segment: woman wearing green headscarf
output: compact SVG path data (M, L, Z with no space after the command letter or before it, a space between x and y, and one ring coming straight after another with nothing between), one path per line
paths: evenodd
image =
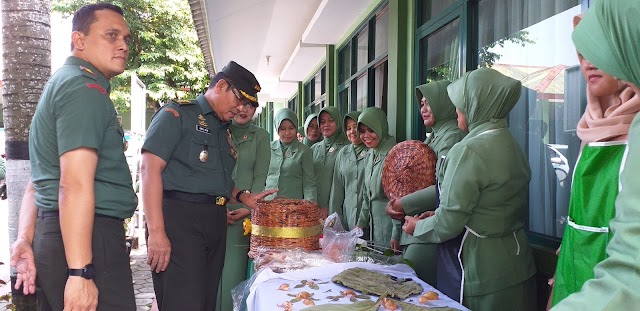
M269 133L264 129L255 125L251 121L256 110L255 106L246 107L245 111L235 116L230 127L231 136L238 153L238 157L232 175L236 187L240 189L247 189L254 193L264 192L270 159L270 142ZM216 311L233 310L233 302L230 291L246 278L248 259L247 255L249 242L249 237L243 234L242 220L250 215L250 210L242 204L228 204L228 222L226 243L225 262L221 277L221 283L219 288Z
M296 139L297 127L297 116L290 108L283 108L276 113L275 118L275 125L280 139L271 142L271 157L266 184L266 189L280 189L277 193L268 197L269 200L276 196L292 199L303 199L315 202L317 198L315 178L313 166L313 158L311 149Z
M640 304L640 293L637 288L640 283L640 261L638 257L640 250L640 179L638 172L640 172L640 114L636 114L630 127L628 137L628 143L622 165L619 182L619 192L615 203L616 215L609 223L613 236L606 249L608 257L595 266L595 278L588 281L583 285L580 291L569 296L558 303L552 310L636 310ZM585 59L604 72L628 83L636 93L640 93L640 44L640 28L637 21L640 14L640 1L603 1L599 0L594 3L574 30L572 38L577 50Z
M322 137L320 130L318 126L318 115L314 113L309 115L306 119L304 125L304 135L303 142L306 146L311 147L318 142L321 141Z
M313 153L314 169L316 173L316 183L318 198L318 203L321 209L321 218L327 218L329 207L329 199L331 188L336 157L341 148L349 143L342 130L342 116L337 107L329 106L322 108L318 116L319 126L324 140L312 146Z
M345 134L351 144L343 147L338 153L336 157L332 185L329 202L329 213L337 213L340 217L341 223L346 230L351 230L356 226L360 211L363 195L363 191L365 159L368 149L363 143L360 138L357 126L357 121L361 112L357 111L346 114L344 118Z
M416 98L420 104L420 112L425 126L430 127L432 132L425 142L435 153L437 157L436 170L438 185L434 185L405 196L398 200L392 200L387 207L387 212L393 219L403 220L405 215L419 215L425 212L434 210L438 207L437 189L441 184L444 176L442 166L447 154L452 147L466 135L458 127L455 108L447 93L447 86L452 82L448 81L438 81L416 87ZM419 278L436 287L436 244L428 243L403 233L400 244L404 247L404 257L415 264L414 268ZM437 288L444 292L439 283Z
M582 147L572 175L571 193L566 226L564 232L553 284L552 296L554 305L571 294L579 291L585 282L594 277L594 266L606 258L606 246L613 235L609 228L610 221L615 215L615 201L619 191L619 183L620 171L626 149L630 124L634 117L640 110L640 94L636 94L625 82L603 72L578 54L581 70L587 82L587 107L577 126L577 134L581 141ZM574 17L574 26L581 20L581 15Z
M458 124L461 129L470 133L451 149L446 158L439 207L433 216L420 220L416 217L406 216L403 230L426 242L441 243L454 238L463 232L459 256L462 271L460 296L451 298L460 300L464 305L474 311L493 310L535 310L536 300L535 274L536 270L531 250L524 230L528 193L528 185L531 174L527 159L508 129L506 117L520 97L521 83L492 69L482 68L465 74L447 87L448 93L458 112Z
M366 161L364 176L363 198L360 215L357 224L358 228L369 229L370 233L370 240L376 243L384 245L390 245L395 251L400 249L399 243L401 235L401 228L393 223L391 218L386 213L385 208L389 200L384 193L382 182L382 170L384 162L389 152L396 143L395 137L389 135L389 131L387 117L382 109L375 107L369 107L364 109L358 118L358 129L360 134L360 138L369 149Z

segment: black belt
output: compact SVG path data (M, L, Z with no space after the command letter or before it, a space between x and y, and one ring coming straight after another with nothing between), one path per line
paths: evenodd
M43 211L39 210L38 213L38 217L46 218L51 217L59 217L59 210L49 211ZM96 217L112 219L120 221L124 221L124 219L118 217L105 215L95 213L95 217Z
M209 203L223 207L227 205L228 199L223 196L216 196L205 194L197 194L179 191L173 190L167 190L163 192L165 198L173 199L177 200L190 202L195 203Z

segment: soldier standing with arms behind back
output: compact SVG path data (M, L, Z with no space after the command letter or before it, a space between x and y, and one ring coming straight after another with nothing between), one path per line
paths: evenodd
M159 310L215 310L217 292L225 257L227 222L226 204L232 199L254 209L256 201L276 191L275 190L254 194L249 191L235 188L231 175L238 155L228 128L234 116L245 111L247 106L258 106L257 97L260 87L254 75L246 69L232 61L213 77L209 87L204 94L188 104L171 103L161 108L154 116L147 133L147 137L142 149L142 194L147 221L148 243L148 263L153 271L152 275Z

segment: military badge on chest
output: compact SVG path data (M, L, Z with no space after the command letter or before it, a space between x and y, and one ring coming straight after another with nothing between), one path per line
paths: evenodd
M196 131L209 135L211 134L207 124L205 118L201 113L198 117L198 124L196 124ZM206 144L201 147L203 148L199 155L199 161L205 163L208 159L208 147Z
M227 130L227 140L229 144L230 148L230 155L235 159L233 160L237 160L238 157L238 153L235 145L232 138L231 132L228 128Z

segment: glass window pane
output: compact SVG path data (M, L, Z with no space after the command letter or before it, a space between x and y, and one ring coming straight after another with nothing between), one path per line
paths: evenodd
M460 76L461 70L459 51L459 18L455 20L428 36L420 40L420 65L421 71L419 84L442 80L448 80L452 81Z
M376 58L387 53L388 49L388 22L389 16L388 11L386 8L376 17L375 32L375 56Z
M350 88L345 89L339 93L339 99L338 106L340 110L343 114L345 114L351 111L350 100L349 93L350 95Z
M368 76L369 75L365 74L357 78L356 104L356 110L360 111L367 107L367 88Z
M339 74L339 82L340 84L346 81L351 75L351 51L350 44L347 44L343 49L339 51L339 62L338 66L339 66L338 70Z
M484 0L479 3L479 41L478 66L493 68L522 82L522 94L518 103L508 117L511 132L518 141L528 158L532 173L529 190L528 230L551 236L561 237L564 230L568 206L572 172L580 147L580 142L576 135L576 126L583 110L583 104L586 100L584 81L578 63L576 53L571 43L572 17L581 13L579 0L555 1L552 6L545 2L502 0Z
M314 100L315 100L322 96L322 84L321 71L318 71L315 76L313 80L314 88Z
M388 61L385 60L384 62L380 64L374 69L375 74L374 97L375 106L380 108L386 112L387 112L387 96L388 74Z
M366 27L357 35L357 68L358 70L366 66L369 62L368 55L368 28Z
M417 4L418 6L418 22L417 27L421 26L431 19L439 14L456 1L457 0L418 0Z

